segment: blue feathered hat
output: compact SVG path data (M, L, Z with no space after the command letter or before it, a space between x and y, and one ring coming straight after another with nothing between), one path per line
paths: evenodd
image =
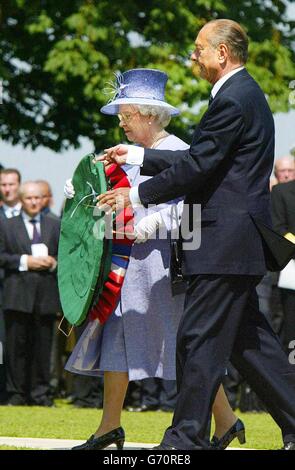
M144 68L130 69L122 74L116 74L117 83L113 85L113 92L115 92L115 96L111 101L101 108L101 112L106 114L115 115L120 113L119 106L124 104L147 105L159 106L168 110L171 116L177 115L181 112L176 108L172 106L165 101L165 88L168 78L167 74L159 70Z

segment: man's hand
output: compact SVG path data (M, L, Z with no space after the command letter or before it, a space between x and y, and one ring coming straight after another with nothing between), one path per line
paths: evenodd
M119 165L120 166L126 164L127 157L128 153L128 145L119 144L119 145L109 148L104 150L104 154L97 156L93 159L93 163L96 163L98 161L103 161L105 165L112 164L110 163L115 163Z
M48 270L54 268L56 265L56 260L52 256L48 256L36 257L29 255L27 261L28 270L37 270L35 271Z
M105 211L107 215L112 211L120 210L131 205L131 202L129 198L130 188L120 188L112 190L98 196L97 198L98 202L97 205L100 209Z

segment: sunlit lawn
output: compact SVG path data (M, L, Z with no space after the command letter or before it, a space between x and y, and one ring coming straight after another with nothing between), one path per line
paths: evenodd
M86 439L96 430L103 410L83 409L77 409L63 401L58 400L55 408L33 407L0 407L0 436L18 437L74 439ZM140 413L123 411L122 424L126 433L126 440L130 442L156 443L160 442L164 431L171 423L172 414L161 412L148 412ZM246 435L247 443L244 447L256 449L278 449L281 445L281 436L280 431L269 415L262 413L238 413L246 427ZM236 439L232 445L239 448L239 444ZM13 449L9 446L0 446L0 449Z

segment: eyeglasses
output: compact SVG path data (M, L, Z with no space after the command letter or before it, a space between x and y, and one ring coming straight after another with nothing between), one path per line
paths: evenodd
M118 118L120 122L123 121L127 123L131 121L135 115L139 113L139 111L137 111L133 113L118 113Z

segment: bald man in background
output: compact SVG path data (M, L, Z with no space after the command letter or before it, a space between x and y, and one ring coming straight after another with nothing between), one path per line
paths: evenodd
M278 324L282 323L281 313L281 309L279 304L276 300L274 305L274 297L272 300L272 284L277 284L277 275L268 272L257 287L257 291L259 296L260 308L262 312L266 315L269 321L271 321L277 332L279 328ZM271 178L271 182L270 186L272 191L277 184L286 183L295 180L295 158L289 155L281 157L275 161L274 168L274 172L275 178ZM281 233L280 227L277 227L277 220L278 214L281 210L282 206L280 204L278 209L276 206L276 212L272 211L273 222L276 229ZM273 199L277 202L277 189L275 189Z
M285 183L291 181L295 179L295 158L291 156L285 156L276 160L275 164L274 171L275 176L278 183Z

